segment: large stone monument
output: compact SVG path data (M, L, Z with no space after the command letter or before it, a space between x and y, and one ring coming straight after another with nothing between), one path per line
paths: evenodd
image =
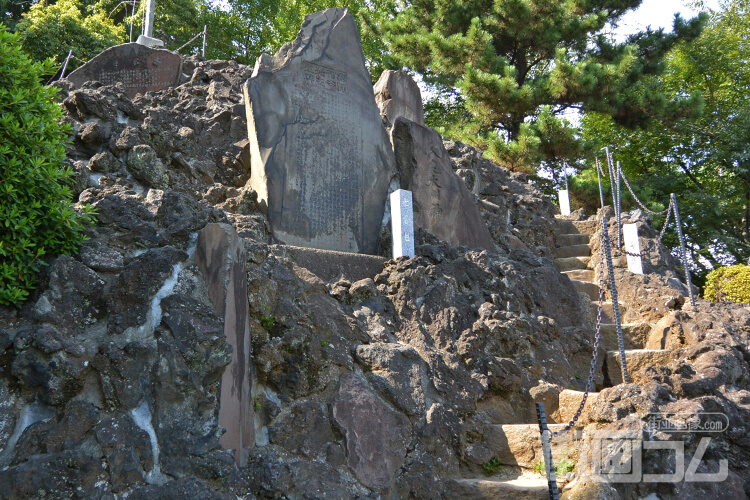
M376 253L389 185L395 173L395 159L376 104L355 21L347 9L329 9L307 16L295 42L285 44L275 56L263 55L258 59L252 76L244 86L252 166L250 184L267 213L275 241L291 245L358 253Z
M414 228L422 228L454 246L464 245L473 248L482 248L492 251L496 250L490 233L479 211L475 200L464 183L452 169L450 157L443 145L442 138L439 133L432 129L400 117L395 122L391 131L391 138L396 156L401 188L413 192Z
M182 61L178 54L167 50L148 47L138 43L128 43L108 48L71 73L66 77L77 88L89 81L98 81L106 85L122 83L129 97L135 97L136 94L162 90L176 86L179 82Z
M384 70L374 87L375 98L382 115L386 116L392 125L399 116L425 126L421 92L415 81L407 74L400 71Z
M245 248L233 227L229 225L210 223L198 235L196 253L196 263L205 281L210 301L224 321L224 332L228 343L233 347L232 358L221 378L219 424L227 430L220 438L220 443L225 449L234 449L237 466L245 466L254 444L253 409L251 398L249 313L246 266L247 256Z

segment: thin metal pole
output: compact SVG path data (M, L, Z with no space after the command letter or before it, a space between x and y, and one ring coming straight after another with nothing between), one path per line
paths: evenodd
M682 260L685 271L687 285L690 301L692 306L695 307L696 305L695 299L693 291L690 271L683 232L675 194L671 192L670 196L673 206L675 215L675 219L680 243Z
M613 203L613 208L615 207L616 203L615 197L616 195L614 183L614 176L613 174L614 166L612 165L610 151L608 145L605 149L606 153L608 169L610 176L610 180L611 188Z
M536 409L540 431L542 444L543 458L548 484L549 496L550 500L559 500L559 495L556 480L556 476L553 461L550 438L550 432L548 428L544 403L538 402L536 405Z
M207 25L204 25L203 36L202 53L202 55L205 59L206 43L207 29Z
M622 238L621 209L621 189L620 191L621 183L621 165L620 161L617 161L617 169L616 176L617 174L616 187L617 191L616 210L617 221L618 241L618 248L622 249L623 245Z
M602 183L601 178L601 168L598 156L596 159L596 165L598 181L600 197L601 205L602 209L604 206L604 199Z
M614 270L612 260L609 236L608 231L608 221L606 217L602 217L602 243L604 247L608 270L611 288L610 290L618 340L618 346L621 364L622 378L625 383L630 383L625 353L623 332L622 331L621 321Z
M60 78L58 79L63 79L65 74L66 69L69 61L72 55L72 49L70 49L62 68Z

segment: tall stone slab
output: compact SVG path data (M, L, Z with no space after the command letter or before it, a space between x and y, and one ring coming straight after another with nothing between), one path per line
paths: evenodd
M625 249L628 253L627 258L628 269L635 274L644 274L642 263L642 259L640 255L641 251L638 233L638 226L635 224L623 224L622 227Z
M354 18L346 9L329 9L307 16L295 42L285 44L275 56L262 55L257 61L252 77L244 84L252 166L250 184L267 213L275 240L285 244L329 250L374 254L377 250L381 224L390 182L395 174L395 160L377 107Z
M566 216L571 214L570 202L569 195L569 190L558 190L558 197L561 214L562 215Z
M473 197L464 183L452 169L450 157L444 147L440 134L434 130L401 117L396 119L391 132L391 138L396 156L401 188L412 191L415 229L422 228L454 246L464 245L473 248L479 248L495 251L495 245Z
M417 123L425 126L421 92L416 82L406 73L400 71L384 70L374 87L376 102L382 115L386 116L391 124L400 116Z
M66 77L77 88L89 81L98 81L106 85L122 83L128 96L135 97L136 94L162 90L178 85L181 72L181 57L177 53L162 49L153 48L137 43L127 43L108 48L71 73Z
M411 258L415 256L415 244L413 218L413 200L411 191L399 189L391 193L390 197L392 230L393 248L393 258L396 259L403 256Z
M237 466L245 466L254 443L253 408L251 398L249 314L246 266L247 257L245 247L231 225L210 223L198 235L196 253L196 263L208 288L208 294L214 308L224 319L224 331L227 341L233 348L232 359L221 378L219 424L227 430L220 438L220 444L226 449L234 449Z

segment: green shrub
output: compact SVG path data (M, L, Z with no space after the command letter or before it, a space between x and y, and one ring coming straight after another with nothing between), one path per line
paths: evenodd
M712 271L708 274L703 297L713 302L725 302L750 303L750 266L741 264L732 266L719 268Z
M51 62L35 63L22 51L17 35L9 33L0 24L0 304L19 304L25 300L37 281L37 274L44 255L74 252L85 237L81 231L92 222L93 212L87 206L81 215L71 208L72 191L65 185L73 175L72 169L64 166L68 127L61 124L62 110L54 101L56 89L44 87L40 81L41 75L51 73Z

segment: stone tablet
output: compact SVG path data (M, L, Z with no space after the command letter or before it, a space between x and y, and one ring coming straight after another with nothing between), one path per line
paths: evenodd
M136 43L128 43L108 48L71 73L66 78L78 88L88 81L98 81L105 85L111 85L121 82L125 88L127 95L132 98L139 93L163 90L178 85L181 72L181 57L176 53L167 50L152 48Z
M252 76L244 86L252 166L250 184L267 213L275 241L310 248L372 254L377 252L380 231L389 185L395 174L395 159L377 107L354 19L346 9L329 9L306 17L296 40L283 46L274 57L263 55L258 59Z
M638 234L638 228L636 224L623 224L622 227L624 242L624 246L626 251L632 254L640 254L641 252ZM635 274L643 274L642 258L638 255L627 255L627 259L628 269Z
M558 197L561 214L565 216L571 214L570 202L569 197L569 190L559 190L558 193Z
M415 256L413 209L412 194L410 191L399 189L390 194L393 247L393 258L396 259L405 255L410 258Z
M491 235L472 195L464 183L452 169L450 157L443 145L442 138L439 133L431 129L400 117L396 121L391 132L391 137L396 157L402 188L413 192L414 228L422 228L454 246L464 245L473 248L480 248L496 251Z
M376 102L382 115L386 116L391 124L400 116L417 123L421 125L425 125L423 106L420 89L414 80L406 73L399 71L385 70L381 75L374 88Z

